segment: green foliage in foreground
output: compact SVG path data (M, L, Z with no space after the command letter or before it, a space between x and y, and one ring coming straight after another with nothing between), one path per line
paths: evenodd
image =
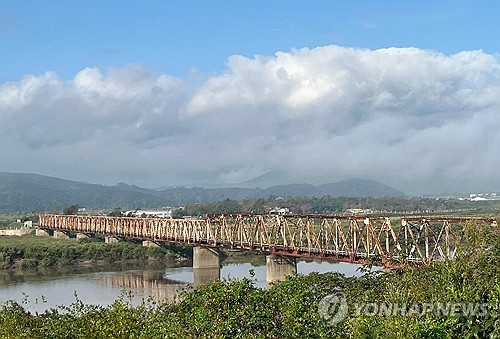
M268 290L261 290L249 279L238 281L227 280L205 285L184 294L178 303L157 303L150 301L134 307L124 297L107 307L84 305L78 300L68 308L54 309L38 315L29 314L22 306L14 302L6 303L0 310L0 337L5 338L496 338L500 337L500 233L498 229L481 229L471 226L466 235L469 246L463 248L460 256L454 260L418 270L407 269L391 273L369 274L359 278L348 278L336 273L318 274L290 278ZM396 316L357 314L351 309L347 319L332 326L317 312L320 300L333 292L343 294L351 304L376 303L478 303L487 304L488 312L486 316L454 316L432 313L408 316Z
M121 242L114 244L107 244L90 239L83 239L79 240L71 239L57 239L46 237L28 237L0 237L0 269L15 267L20 268L25 268L48 267L59 265L75 265L85 261L103 261L112 262L126 260L147 260L151 258L163 261L168 256L174 256L174 254L165 248L149 248L136 244L128 242Z

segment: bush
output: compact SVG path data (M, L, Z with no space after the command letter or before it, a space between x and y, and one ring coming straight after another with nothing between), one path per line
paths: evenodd
M84 261L93 261L102 260L112 262L127 260L146 260L150 258L158 260L164 260L166 256L175 254L164 248L148 248L132 242L122 242L114 244L106 244L102 242L91 241L84 239L77 241L73 239L58 239L38 237L28 237L12 238L0 238L0 267L3 268L13 267L18 261L20 268L48 267L53 266L74 265Z

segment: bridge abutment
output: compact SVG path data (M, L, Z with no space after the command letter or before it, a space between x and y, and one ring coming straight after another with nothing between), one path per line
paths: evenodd
M35 231L35 235L38 236L50 236L50 235L47 231L47 230L42 229L38 228Z
M284 280L288 276L295 275L297 272L297 267L296 258L292 257L288 257L271 254L266 257L266 268L267 270L266 279L268 286L273 283Z
M194 284L195 286L208 283L218 279L220 279L220 263L219 254L215 250L205 247L197 246L193 248L193 268Z
M159 244L153 241L145 240L143 241L142 242L142 246L147 247L155 248L159 248L160 246Z
M54 238L63 239L68 239L70 238L69 235L64 232L59 231L55 230L54 231L53 236Z
M105 243L110 244L118 243L119 241L119 239L115 237L105 236Z

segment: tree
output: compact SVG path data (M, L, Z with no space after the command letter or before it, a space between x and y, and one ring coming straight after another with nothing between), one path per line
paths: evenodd
M74 205L69 206L65 208L64 207L63 214L66 215L76 215L78 212L80 208L80 206L76 204Z
M122 213L121 208L117 208L113 209L109 214L108 212L108 216L115 217L121 217L122 215Z

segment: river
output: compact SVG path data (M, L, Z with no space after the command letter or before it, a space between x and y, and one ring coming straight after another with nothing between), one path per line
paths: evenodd
M157 300L167 299L172 300L183 290L192 288L193 282L193 269L189 267L166 268L164 269L142 268L135 266L115 266L73 272L69 271L62 271L26 272L0 271L0 305L9 300L14 300L23 304L28 311L40 313L48 309L61 305L69 306L78 299L87 304L108 305L121 296L132 295L125 298L135 305L150 296ZM221 277L239 279L247 277L255 280L256 287L266 288L266 266L262 263L232 263L222 261ZM336 271L349 276L358 276L362 274L358 269L361 265L313 261L298 261L297 269L299 274L307 274L313 272L322 272ZM255 273L251 278L250 270Z

